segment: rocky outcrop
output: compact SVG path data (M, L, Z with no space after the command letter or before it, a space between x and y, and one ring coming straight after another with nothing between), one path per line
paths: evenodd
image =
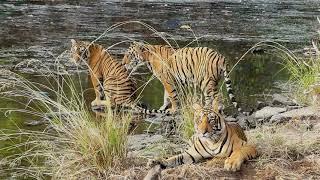
M320 119L320 107L315 107L309 106L311 107L305 107L297 109L294 109L283 113L277 114L271 117L270 122L273 123L282 123L294 118L301 119L301 120L310 119Z
M295 103L295 102L284 95L280 94L273 94L272 97L272 103L273 105L277 105L292 106L297 105L297 103Z
M159 135L137 134L139 135L130 135L128 138L128 143L129 151L128 156L134 157L135 156L151 158L159 157L163 154L170 153L168 154L176 153L185 148L185 142L181 141L181 138L178 143L177 141L176 143L174 139L171 139L161 135L160 135Z
M279 114L286 111L288 109L284 107L272 107L268 106L266 107L265 107L260 110L256 111L253 115L255 119L259 119L266 120L270 119L273 116Z

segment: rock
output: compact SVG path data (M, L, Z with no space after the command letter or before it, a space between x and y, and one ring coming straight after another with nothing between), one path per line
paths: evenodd
M257 105L256 106L258 110L262 109L262 108L267 106L267 103L262 101L257 101Z
M236 122L237 120L237 119L231 116L227 116L225 119L226 121L231 122Z
M274 105L283 105L290 106L297 105L296 103L291 100L287 97L281 94L273 94L272 97L273 98L272 103Z
M307 119L320 119L320 108L314 107L303 107L305 108L296 109L288 111L283 113L277 114L271 117L270 122L273 123L282 123L287 121L293 118L297 118L302 120Z
M181 152L184 148L185 150L186 143L180 140L180 141L173 142L172 139L165 138L165 137L161 135L156 135L141 134L137 135L132 135L128 137L128 141L129 151L128 156L131 157L135 157L135 156L151 158L159 157L163 154L176 154L177 152Z
M248 129L255 128L257 124L257 123L256 119L252 116L247 116L241 115L243 116L237 116L237 123L244 129Z
M163 136L161 135L154 135L141 134L137 135L132 135L128 137L128 143L129 149L135 151L135 150L139 150L143 149L147 146L151 144L157 143L163 139Z
M265 120L270 118L275 115L286 111L288 109L279 107L272 107L268 106L263 108L262 109L255 112L254 114L254 118L258 119L262 119Z
M152 145L159 143L164 140L163 136L161 135L152 135L144 134L141 134L137 135L132 135L128 137L128 143L129 151L128 156L134 157L135 156L141 156L154 157L159 155L160 151L158 150L157 149L158 153L153 150L150 150Z

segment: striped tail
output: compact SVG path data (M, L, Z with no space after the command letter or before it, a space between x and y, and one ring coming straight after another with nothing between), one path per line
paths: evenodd
M242 109L239 105L235 98L235 95L233 93L232 84L231 80L229 76L229 73L225 68L224 73L224 77L227 91L229 98L231 101L231 102L238 111L239 112L246 116L250 115L250 113L248 112L244 112Z
M170 112L165 110L148 109L145 107L137 105L133 105L132 109L135 111L139 113L151 115L158 114L163 114L170 115Z

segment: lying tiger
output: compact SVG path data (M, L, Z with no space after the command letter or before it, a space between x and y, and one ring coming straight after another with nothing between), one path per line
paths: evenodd
M212 110L208 111L206 110L198 104L194 104L193 107L195 111L194 119L196 124L196 133L192 136L190 144L191 147L181 154L177 155L165 160L153 160L149 162L149 166L153 167L159 164L161 169L172 168L184 164L189 164L198 162L207 159L217 157L226 158L224 165L224 169L231 171L235 171L239 170L243 162L256 157L257 153L255 146L247 144L247 139L244 132L240 126L236 123L232 122L226 122L224 118L221 115L214 112ZM149 174L153 174L150 171Z
M225 59L226 58L214 50L206 47L187 47L176 50L169 46L163 45L146 45L137 43L133 43L125 54L122 64L123 62L129 71L140 64L145 63L153 73L161 82L163 85L165 90L164 97L164 102L160 109L161 110L166 110L171 104L171 108L169 111L172 113L176 112L178 104L178 91L177 87L181 86L196 87L200 88L204 95L205 99L205 107L217 107L215 100L217 100L218 90L217 88L219 80L224 77L229 97L231 101L238 111L244 113L236 101L233 92Z
M124 107L129 107L139 112L148 114L155 113L164 113L163 111L157 110L149 110L139 106L135 103L136 95L136 88L134 82L130 79L126 69L121 63L113 59L111 55L99 44L82 41L77 41L71 38L71 55L73 60L77 63L81 61L85 61L89 67L91 79L96 96L95 100L91 102L91 106L94 108L119 106Z

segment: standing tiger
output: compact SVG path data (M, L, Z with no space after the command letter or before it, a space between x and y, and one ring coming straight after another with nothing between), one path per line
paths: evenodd
M120 106L125 107L130 107L136 111L148 114L153 113L163 113L159 110L148 110L136 105L135 101L136 97L135 93L136 89L134 82L130 79L126 69L121 63L113 59L112 57L101 45L93 43L82 41L78 41L71 39L72 46L71 47L71 55L73 60L77 63L80 61L85 61L89 67L91 79L96 96L95 100L91 102L91 107L99 107L103 106L108 107Z
M247 139L244 132L241 127L237 123L233 122L226 122L224 118L219 114L211 110L207 110L198 104L194 104L193 107L195 111L194 116L194 120L196 124L196 133L192 136L189 149L178 155L172 157L165 160L153 160L149 161L149 166L154 167L160 164L160 169L171 168L184 164L189 164L198 162L207 159L217 157L222 158L226 158L224 165L224 169L231 171L235 171L239 170L243 162L256 157L257 153L255 146L247 143ZM156 171L158 170L151 169L148 174L154 174L153 170Z
M129 70L141 63L146 63L149 68L160 81L163 85L165 90L164 97L164 102L160 109L161 110L167 109L171 105L171 109L167 111L173 113L177 111L178 101L177 87L186 85L200 88L204 95L205 101L205 106L208 107L214 106L216 98L218 94L217 85L222 76L224 76L228 94L232 103L240 113L242 111L235 99L231 85L231 80L230 80L225 59L222 55L212 49L205 47L187 47L176 50L169 46L165 45L144 45L137 43L133 43L125 54L122 62L127 68Z

